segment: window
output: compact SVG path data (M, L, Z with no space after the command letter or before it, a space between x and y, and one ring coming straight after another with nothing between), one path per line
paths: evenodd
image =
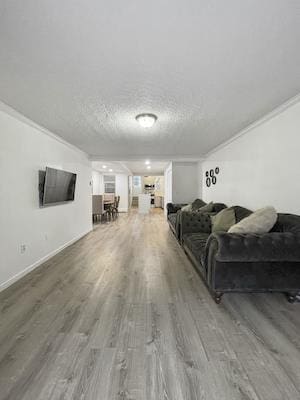
M115 194L115 176L113 175L104 175L104 193L113 194Z
M141 176L133 176L133 186L140 187L141 187L142 183L141 180Z

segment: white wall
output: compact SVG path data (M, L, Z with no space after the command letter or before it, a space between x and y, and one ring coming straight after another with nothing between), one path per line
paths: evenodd
M55 138L37 126L4 105L0 103L0 290L7 286L27 272L68 244L81 237L92 229L91 214L91 167L87 155ZM46 166L67 170L77 174L75 201L70 203L43 208L39 208L38 177L38 170L45 170ZM26 247L26 251L22 255L20 250L23 243Z
M93 190L93 195L100 195L104 193L104 187L103 176L99 171L93 170L92 170L92 178L93 186L92 184Z
M128 208L131 208L132 204L133 190L133 176L131 175L129 176L128 177Z
M192 202L197 198L199 190L199 182L198 167L198 163L194 162L172 162L172 201L175 203L188 203Z
M201 168L197 162L171 162L166 168L164 172L164 182L165 192L164 201L165 205L164 209L166 214L166 204L170 202L177 203L190 203L196 199L201 191L199 188L201 181L201 176L199 176L199 168Z
M155 187L154 194L157 196L161 196L163 197L165 193L165 187L164 176L156 176L155 179Z
M119 211L122 212L128 212L128 205L129 207L128 198L129 193L128 190L128 175L122 174L116 174L116 195L121 197L120 198Z
M245 133L218 150L210 154L202 165L203 189L203 197L205 201L221 201L230 206L235 204L242 205L251 209L255 209L269 204L274 206L280 212L300 213L300 101L284 109L276 111L267 119L258 123ZM206 171L217 166L221 169L217 179L217 183L209 188L206 187L204 175Z
M198 184L198 198L201 199L203 198L203 175L202 164L202 160L200 163L199 161L197 166ZM205 185L205 182L204 183Z
M167 211L166 204L172 202L173 200L172 181L172 163L170 163L166 168L164 172L165 191L164 200L164 211L166 215L167 213Z

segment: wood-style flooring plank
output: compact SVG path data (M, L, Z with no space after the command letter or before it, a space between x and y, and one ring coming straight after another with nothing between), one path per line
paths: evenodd
M0 400L221 400L300 400L300 305L288 303L282 294L227 294L220 305L215 304L203 283L171 232L161 211L152 209L150 215L140 215L133 209L129 214L121 214L116 221L96 225L92 232L57 255L0 294Z

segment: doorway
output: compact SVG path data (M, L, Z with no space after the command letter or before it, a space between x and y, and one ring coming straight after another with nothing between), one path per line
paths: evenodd
M165 188L164 177L163 175L153 176L145 176L137 175L132 177L132 207L136 209L139 205L139 195L145 194L150 196L150 207L153 208L164 209L164 196Z

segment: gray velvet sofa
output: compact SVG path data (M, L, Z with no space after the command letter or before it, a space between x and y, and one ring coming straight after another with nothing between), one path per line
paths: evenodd
M182 207L186 205L186 203L176 203L178 204L171 203L167 203L166 208L167 206L167 219L171 230L178 239L179 237L180 232L179 219L178 220L176 219L180 217L178 215L177 217L177 212L181 210Z
M181 208L185 206L187 204L181 203L167 203L167 219L171 230L174 234L177 239L181 241L181 228L180 230L181 222ZM222 209L226 208L226 205L222 203L214 203L213 208L211 215L215 214L222 210ZM193 212L196 214L197 216L197 212Z
M211 222L210 215L206 214L181 212L181 233L183 248L203 278L217 303L220 303L223 294L233 292L283 292L287 294L290 302L295 301L297 295L300 291L300 216L289 214L278 214L277 222L271 232L262 235L229 233L225 232L211 233ZM234 209L237 222L249 215L251 211L237 205Z

